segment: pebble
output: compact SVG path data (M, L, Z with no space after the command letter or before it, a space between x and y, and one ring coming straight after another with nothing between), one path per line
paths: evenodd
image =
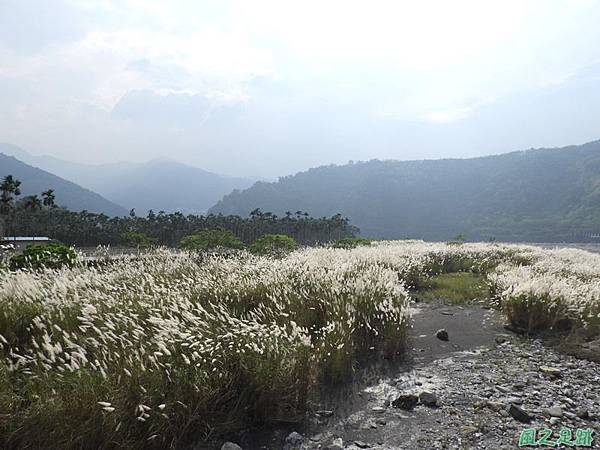
M285 439L285 444L282 450L301 450L302 445L304 441L304 437L299 433L294 431L288 435Z
M432 392L428 391L422 391L419 395L419 400L423 405L430 406L436 406L438 402L438 400L436 394Z
M436 333L436 337L441 340L443 341L447 341L449 340L449 336L447 330L443 329L439 329Z
M327 450L343 450L344 448L344 444L342 439L340 438L335 438L332 442L332 443L327 446Z
M228 442L230 441L226 442L221 446L221 450L243 450L240 446L232 442Z
M563 416L563 413L562 408L555 406L548 408L546 411L549 416L553 417L557 417L559 418Z
M516 405L512 404L511 404L509 408L508 413L515 419L521 422L526 423L532 420L530 414L523 409Z
M547 366L540 366L540 371L544 374L552 378L557 378L561 376L562 374L561 369L553 367Z
M392 402L392 406L396 408L407 410L412 410L417 405L419 398L414 394L401 394Z

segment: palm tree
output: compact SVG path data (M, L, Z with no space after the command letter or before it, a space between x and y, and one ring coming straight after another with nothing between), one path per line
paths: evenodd
M55 202L55 196L54 191L53 189L49 189L46 191L42 192L43 202L43 206L47 207L48 208L56 208L57 206Z
M11 211L14 206L14 196L19 196L21 193L19 187L22 183L18 180L14 179L12 175L7 175L3 180L3 181L0 185L0 213L6 215Z
M39 195L32 195L25 197L23 200L23 207L24 209L32 211L41 210L43 205L42 200L37 196Z
M0 215L2 215L3 223L3 232L8 231L12 214L14 211L14 197L19 196L21 192L19 187L22 183L18 180L14 179L12 175L7 175L5 177L0 185Z

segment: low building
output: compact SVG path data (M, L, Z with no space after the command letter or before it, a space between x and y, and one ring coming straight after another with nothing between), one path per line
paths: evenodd
M3 245L12 244L16 251L21 251L30 245L42 245L51 243L56 241L50 238L46 237L26 237L14 236L10 236L2 239L1 244Z

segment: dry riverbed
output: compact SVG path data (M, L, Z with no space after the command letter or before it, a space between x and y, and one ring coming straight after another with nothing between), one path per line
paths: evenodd
M422 302L415 311L410 341L410 361L393 372L370 379L349 391L324 396L323 402L303 427L280 430L267 436L250 433L236 436L236 443L226 443L223 450L284 449L329 449L333 450L366 448L377 449L518 449L520 433L526 428L551 429L554 433L551 440L556 441L563 426L572 429L574 441L576 429L596 430L592 446L579 448L600 448L600 364L572 357L543 344L541 340L522 338L503 329L499 312L478 305L466 306L442 306ZM435 332L444 328L449 336L447 341L438 338Z

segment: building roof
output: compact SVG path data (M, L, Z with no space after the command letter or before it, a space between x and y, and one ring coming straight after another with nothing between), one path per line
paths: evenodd
M47 237L30 237L12 236L8 236L10 237L5 237L1 240L4 241L19 242L28 241L50 241L51 239Z

